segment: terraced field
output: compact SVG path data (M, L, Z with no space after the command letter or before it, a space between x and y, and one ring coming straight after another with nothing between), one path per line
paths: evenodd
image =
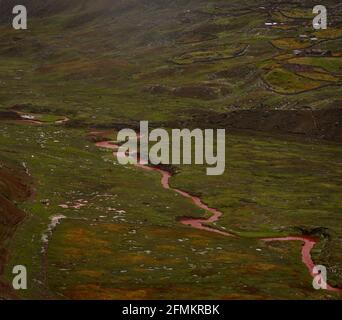
M314 238L317 243L311 251L312 262L327 266L329 286L342 289L342 231L340 198L342 181L341 117L342 51L342 8L337 1L326 1L329 14L328 30L316 31L312 28L312 8L315 3L310 1L176 1L51 1L22 1L29 9L29 30L13 31L9 21L13 1L8 0L0 17L0 298L47 299L341 299L341 292L313 290L312 277L301 259L301 241L267 242L262 239L293 236ZM111 151L95 146L102 139L114 141L120 128L137 128L140 120L148 120L153 127L174 128L226 128L226 172L222 176L208 177L203 166L180 165L171 168L170 189L162 188L160 171L119 165ZM28 291L11 290L12 267L19 264L28 268ZM221 219L210 222L212 211L201 208L175 189L183 191L222 213ZM209 220L204 231L182 223L183 218Z

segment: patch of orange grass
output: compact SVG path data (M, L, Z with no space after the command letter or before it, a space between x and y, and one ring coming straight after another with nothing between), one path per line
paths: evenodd
M192 245L204 247L209 245L210 243L210 239L201 237L195 239L191 239L191 243Z
M92 233L82 228L73 228L75 229L68 230L64 237L68 240L73 242L76 243L83 243L90 240L88 239L92 237Z
M73 228L75 229L70 230L65 234L65 238L69 241L75 244L86 246L91 245L95 245L104 246L109 244L109 242L104 240L98 239L97 235L96 234L82 228Z
M218 255L215 255L215 256L211 258L216 261L233 262L247 260L252 260L250 259L254 257L252 256L247 254L232 252L222 252Z
M115 232L119 232L121 231L123 232L128 230L128 227L121 224L109 224L107 223L100 226L107 231Z
M93 278L100 278L103 274L104 273L100 271L90 270L81 270L76 273L87 276Z
M109 255L113 254L112 250L105 248L101 248L97 250L97 253L99 253L103 255Z
M69 298L75 300L136 300L147 299L149 294L153 290L149 289L132 289L128 288L126 289L104 288L99 285L91 284L85 285L78 285L64 293Z
M149 234L155 236L159 237L160 236L168 236L177 237L177 232L174 230L167 228L152 228L149 230Z
M163 252L171 252L177 250L177 246L175 245L158 245L154 248L158 251Z
M69 248L64 248L63 256L66 256L68 258L79 258L83 256L84 255L84 251L80 250L82 249L71 247L67 247Z
M137 254L131 253L133 254L128 254L121 256L120 256L119 260L125 264L136 264L140 263L153 264L158 264L158 262L154 257L146 255L147 254Z

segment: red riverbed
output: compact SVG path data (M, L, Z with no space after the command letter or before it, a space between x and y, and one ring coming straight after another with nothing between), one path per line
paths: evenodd
M136 164L137 167L148 171L154 171L159 172L162 176L161 183L163 187L168 190L172 190L184 197L189 199L198 207L211 213L213 215L207 219L191 218L181 218L180 223L200 230L220 234L224 236L236 236L228 232L223 231L207 226L207 224L217 222L223 214L222 212L207 205L199 198L179 189L173 188L170 185L171 173L162 169L141 164ZM302 236L291 236L287 237L271 238L260 239L265 242L288 241L299 241L303 243L301 255L302 257L302 261L308 269L311 276L313 277L317 276L313 272L315 265L311 256L311 251L318 242L318 240L312 237ZM117 153L119 146L109 141L97 142L96 147L113 150L113 156L122 157L127 156L124 154ZM342 292L342 289L332 287L327 284L327 290L337 292ZM94 132L91 134L102 134L99 132Z

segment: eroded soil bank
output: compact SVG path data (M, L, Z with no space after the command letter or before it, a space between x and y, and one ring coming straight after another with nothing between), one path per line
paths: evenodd
M22 222L25 217L25 213L17 207L16 203L23 201L33 196L34 192L31 179L24 168L14 165L9 164L0 159L0 298L13 297L14 295L10 286L1 279L4 272L4 268L9 258L9 253L7 250L6 245L8 241L14 234L18 225Z

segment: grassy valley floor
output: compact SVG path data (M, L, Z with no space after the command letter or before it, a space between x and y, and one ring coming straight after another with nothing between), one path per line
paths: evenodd
M300 257L300 243L264 243L259 239L265 237L304 234L315 235L321 239L313 254L314 262L329 266L329 284L337 285L341 284L340 247L341 230L339 220L340 169L341 147L335 144L306 143L293 139L284 140L260 135L232 134L227 136L227 170L223 177L206 177L204 168L193 166L179 166L177 175L171 180L172 185L200 196L206 203L223 211L224 215L214 227L238 233L239 238L230 238L185 227L176 220L182 216L201 217L209 214L175 193L161 188L159 174L145 171L131 166L125 167L118 165L110 152L96 148L83 130L65 128L60 125L46 126L3 124L1 128L2 151L8 154L14 152L30 169L30 174L36 178L37 197L21 206L29 214L17 231L10 247L11 259L6 269L6 277L10 282L12 266L20 263L28 266L30 289L22 296L36 298L155 299L166 298L267 299L276 298L291 299L338 298L339 294L315 291L312 287L312 279ZM62 216L61 223L49 232L48 228L52 217ZM44 241L43 235L47 235L48 243ZM304 188L309 182L311 189Z

